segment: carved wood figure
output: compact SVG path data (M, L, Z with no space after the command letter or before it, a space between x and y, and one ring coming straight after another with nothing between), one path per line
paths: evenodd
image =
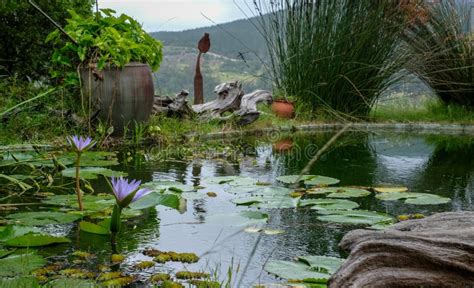
M204 103L203 90L203 78L200 69L200 65L201 55L208 52L210 48L210 41L209 34L205 33L203 37L199 40L198 45L199 52L198 54L195 72L194 83L194 104L200 104Z

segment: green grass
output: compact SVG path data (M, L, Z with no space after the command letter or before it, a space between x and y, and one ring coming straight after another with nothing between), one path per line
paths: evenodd
M373 109L370 116L372 121L379 122L392 122L413 123L420 122L439 123L462 124L474 124L474 111L458 105L446 105L437 100L428 100L422 105L417 106L413 105L399 105L396 103L392 103L388 105L379 105Z

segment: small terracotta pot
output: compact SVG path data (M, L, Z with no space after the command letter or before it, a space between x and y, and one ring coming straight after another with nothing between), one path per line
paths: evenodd
M284 100L274 100L272 104L272 109L278 117L290 119L294 117L295 115L294 103Z

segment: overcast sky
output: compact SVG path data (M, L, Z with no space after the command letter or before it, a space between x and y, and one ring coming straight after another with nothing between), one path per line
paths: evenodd
M145 30L149 32L160 31L176 31L200 27L213 25L213 23L206 19L201 13L205 15L217 23L224 23L239 19L245 18L245 16L234 3L234 0L135 0L99 0L99 8L110 8L116 10L119 14L124 13L136 19L143 24ZM245 3L252 3L252 1L246 0L238 0L239 6L245 8Z

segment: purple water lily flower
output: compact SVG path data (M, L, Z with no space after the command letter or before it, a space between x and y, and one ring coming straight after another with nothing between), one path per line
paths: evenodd
M118 178L112 177L112 180L111 180L113 192L115 195L117 202L122 208L127 206L129 204L138 200L144 196L153 191L145 188L139 190L138 188L142 181L136 180L130 180L130 182L122 177ZM131 195L134 197L130 199Z
M71 136L67 137L67 140L70 145L78 152L82 152L92 147L97 143L90 138L91 137L85 137L79 136L73 135L75 136Z

